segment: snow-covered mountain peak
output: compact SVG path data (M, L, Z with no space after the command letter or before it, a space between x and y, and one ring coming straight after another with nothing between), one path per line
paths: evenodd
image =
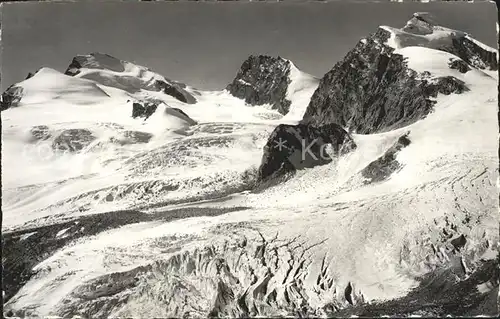
M494 263L498 249L498 162L497 113L496 81L481 65L497 54L461 34L432 24L425 15L417 14L412 19L418 34L385 26L361 41L319 81L282 57L250 56L226 91L198 91L169 80L146 68L99 53L76 57L66 75L44 67L31 77L11 87L1 98L11 108L2 113L2 163L3 259L6 316L163 317L252 317L265 316L337 317L386 315L403 316L473 315L488 308L499 281L484 267ZM303 117L311 121L292 123ZM188 104L191 94L197 103Z
M173 97L182 102L190 104L196 103L196 98L190 93L191 89L184 84L170 80L159 74L145 67L119 59L107 54L97 53L93 53L85 55L78 55L74 58L64 74L76 77L90 79L103 85L120 89L132 94L142 93L155 92L160 92ZM161 96L156 95L155 98L161 98Z
M475 39L470 35L465 32L448 28L438 24L430 14L423 12L418 12L409 20L402 29L388 26L381 26L379 30L375 35L376 38L381 38L381 33L384 41L384 44L394 49L399 49L407 47L416 46L424 47L448 52L457 56L472 66L483 70L494 71L498 70L497 50Z
M461 94L468 91L475 83L494 82L494 70L498 68L496 51L473 39L465 33L440 26L427 13L415 13L403 29L381 26L376 32L358 42L356 46L324 76L313 96L304 116L304 122L322 125L334 122L359 133L371 133L391 130L403 127L421 119L432 111L437 94ZM346 91L345 86L351 88Z

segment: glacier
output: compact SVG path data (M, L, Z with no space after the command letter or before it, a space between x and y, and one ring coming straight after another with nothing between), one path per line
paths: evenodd
M4 247L4 293L6 316L155 317L337 316L360 315L465 315L497 313L487 301L498 296L498 190L497 51L462 33L436 25L425 14L417 13L403 29L380 27L390 35L386 42L360 40L360 46L371 45L375 55L400 55L409 76L433 86L444 76L459 81L468 89L431 95L432 109L404 125L360 133L345 127L357 147L333 158L330 163L298 170L271 185L260 187L258 173L267 139L279 124L298 125L314 109L327 112L331 104L314 105L321 87L328 88L328 76L318 80L284 58L260 58L265 64L253 63L241 85L252 86L252 98L266 103L252 103L228 89L206 92L168 79L144 67L98 53L77 57L65 73L43 67L29 78L12 86L3 94L2 127L2 239ZM131 117L134 103L156 105L150 118ZM266 63L277 63L286 76L264 77ZM466 41L468 50L459 57L447 44ZM467 66L466 73L450 66L450 60L462 60ZM354 51L358 60L369 61L363 51ZM290 100L288 110L272 106ZM343 91L358 84L345 81ZM387 70L384 82L393 79Z

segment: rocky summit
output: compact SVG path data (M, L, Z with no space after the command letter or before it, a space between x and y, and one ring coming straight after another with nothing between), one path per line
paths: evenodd
M418 48L427 45L436 50L452 53L449 64L450 69L456 69L465 74L470 66L482 69L497 70L496 54L484 49L471 39L467 35L432 25L423 15L416 14L402 30L382 27L368 37L359 41L357 45L322 78L318 88L312 97L303 118L303 123L311 123L317 125L328 123L337 123L351 131L359 133L370 133L383 132L407 126L427 116L433 109L437 94L460 94L469 90L463 82L455 77L434 75L426 71L415 70L408 65L404 48L414 46ZM436 37L441 36L440 41L424 38L430 35Z
M233 96L244 99L248 104L255 105L262 105L269 104L274 109L283 114L288 113L291 101L286 99L287 88L290 82L290 62L280 57L274 57L262 55L255 56L253 55L244 61L234 80L226 88Z

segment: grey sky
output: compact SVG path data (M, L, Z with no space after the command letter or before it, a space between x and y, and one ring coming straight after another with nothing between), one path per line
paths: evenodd
M75 55L99 51L146 66L170 78L204 89L223 88L231 81L244 59L251 54L263 54L278 55L290 59L302 70L319 77L325 73L354 46L359 39L376 30L379 25L402 27L415 11L427 11L433 13L440 24L465 31L491 46L496 47L496 36L495 25L497 14L495 5L491 3L364 3L343 1L339 2L282 3L234 2L204 3L198 2L150 2L134 3L124 2L102 3L11 3L3 5L2 30L2 93L10 84L23 80L29 72L45 66L64 71Z

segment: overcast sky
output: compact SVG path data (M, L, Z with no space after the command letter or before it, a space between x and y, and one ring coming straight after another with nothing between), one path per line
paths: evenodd
M29 72L45 66L64 71L75 55L99 51L148 67L170 78L204 89L216 89L225 87L234 77L242 62L251 54L263 54L278 55L290 59L302 70L319 77L325 73L355 45L359 39L375 31L378 25L402 27L415 11L425 11L433 13L440 24L465 31L491 46L496 47L496 36L495 25L497 14L495 5L491 3L364 3L343 1L328 3L315 2L299 3L221 2L217 3L186 2L98 3L9 3L3 5L2 30L2 92L11 84L23 80Z

